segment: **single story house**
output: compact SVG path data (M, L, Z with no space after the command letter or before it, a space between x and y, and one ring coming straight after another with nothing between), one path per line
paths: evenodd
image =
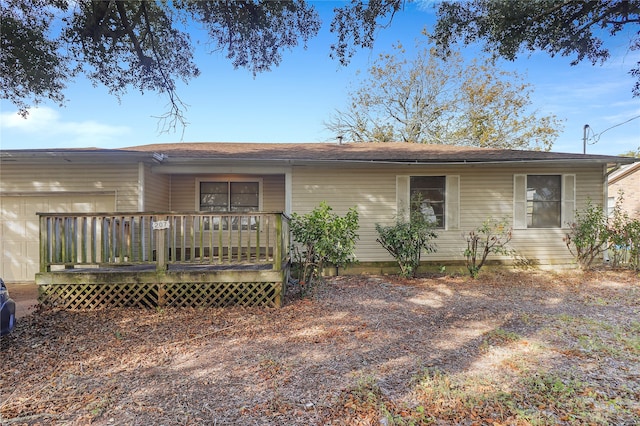
M608 182L609 212L615 205L621 190L623 195L623 200L621 204L622 209L632 218L640 219L640 159L636 159L636 163L626 165L621 167L610 174Z
M271 244L289 229L278 221L295 211L303 215L325 201L340 215L355 206L361 219L356 254L359 263L351 271L379 272L393 264L393 260L377 241L376 224L390 224L408 211L412 193L430 201L437 220L437 252L423 256L423 261L438 265L462 264L466 242L462 235L490 218L505 219L514 227L511 244L519 258L542 267L563 267L574 263L562 239L577 209L582 209L589 200L606 208L608 169L634 163L637 159L613 156L401 143L176 143L146 145L120 149L37 149L0 151L0 274L6 282L33 281L38 273L40 285L61 283L49 275L59 267L66 271L81 266L100 266L115 261L125 264L141 264L158 260L211 262L242 255L231 240L237 230L239 245L247 245L248 261L266 253L270 260L288 250L287 244ZM262 220L275 224L266 235ZM262 212L281 216L257 217ZM139 276L128 280L139 283Z

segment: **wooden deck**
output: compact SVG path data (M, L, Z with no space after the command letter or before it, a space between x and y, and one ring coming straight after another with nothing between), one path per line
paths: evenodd
M74 309L95 309L107 307L204 307L238 305L280 307L283 302L289 270L288 254L289 244L288 220L280 213L221 215L190 213L163 213L128 215L110 213L93 215L63 215L41 214L41 270L36 276L36 282L40 287L40 301L43 305Z

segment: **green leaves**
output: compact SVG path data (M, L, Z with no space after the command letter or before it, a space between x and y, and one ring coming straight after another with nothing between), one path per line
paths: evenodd
M0 31L0 98L11 100L19 109L21 114L25 115L28 107L47 97L60 105L64 98L62 94L69 72L65 59L58 54L61 45L59 41L48 37L55 15L64 5L53 3L50 8L43 8L40 0L8 0L0 3L0 18L2 22L2 31Z
M439 46L441 53L447 54L458 39L468 45L481 40L485 43L484 50L512 61L524 51L534 52L545 51L552 56L558 55L566 56L575 55L572 66L586 58L594 64L603 62L611 56L601 40L602 29L606 29L611 36L615 35L626 26L631 28L636 26L640 18L640 1L634 0L562 1L550 0L514 0L506 1L484 0L462 1L443 1L438 6L438 18L432 38ZM638 78L632 92L636 96L640 96L640 61L635 68L631 69L630 74ZM640 46L640 34L636 33L628 38L629 48L636 51Z
M487 219L477 228L462 236L466 239L467 247L464 252L465 260L465 265L472 278L477 277L487 258L490 254L503 255L513 255L513 250L507 246L512 237L512 230L508 225L508 219L503 219L499 221L492 219Z
M607 252L609 256L609 262L612 267L627 267L634 270L640 270L640 219L632 218L622 208L624 192L620 190L613 210L608 217L601 207L592 205L589 201L585 210L576 214L576 221L570 225L570 231L566 234L564 241L580 266L588 270L600 254Z
M291 218L290 227L294 241L300 245L294 247L296 262L302 265L302 275L300 279L305 282L310 282L318 277L326 263L341 267L354 261L355 242L359 237L357 233L359 226L359 218L357 210L353 207L349 209L345 216L340 216L334 213L329 205L324 201L310 213L303 215L293 213Z
M597 205L592 204L591 200L588 200L585 209L581 211L576 211L575 218L575 222L570 224L570 231L565 234L564 240L568 249L581 267L586 269L590 268L595 259L606 250L609 237L607 226L607 217L602 207Z
M378 224L375 225L379 236L377 240L393 257L397 262L400 268L400 274L405 277L415 276L419 267L422 252L430 253L436 251L436 245L432 240L437 238L437 233L434 231L435 223L429 220L418 210L413 210L410 215L409 221L398 218L395 224L390 226L385 226Z
M304 2L251 0L226 2L181 0L175 1L79 1L70 6L66 0L3 0L0 5L3 29L1 33L0 95L15 104L25 114L28 107L48 98L62 104L66 82L81 72L95 83L105 85L114 96L120 96L132 88L144 92L152 91L168 96L169 110L161 119L162 130L172 130L178 125L184 127L186 122L183 116L186 107L176 92L177 80L186 82L198 76L200 71L194 60L194 44L191 39L196 24L203 27L209 36L207 42L215 51L224 50L235 67L247 68L255 74L269 70L281 62L283 50L305 43L319 32L320 20L314 7Z

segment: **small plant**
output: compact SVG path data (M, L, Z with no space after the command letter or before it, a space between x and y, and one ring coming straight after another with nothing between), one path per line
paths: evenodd
M421 255L423 251L429 253L436 251L436 247L432 240L437 238L437 233L433 230L436 224L423 214L417 208L411 210L409 220L398 218L395 224L390 226L375 225L379 236L377 240L393 257L397 262L400 268L400 274L404 277L415 276L421 260ZM419 205L419 199L412 200L412 202Z
M326 263L337 267L341 267L354 261L355 242L358 238L358 211L354 208L350 208L346 215L342 217L332 212L332 208L324 201L310 213L303 215L292 213L290 227L294 242L298 243L294 248L294 258L300 269L299 279L303 285L310 286L318 277Z
M628 248L628 257L629 267L634 270L639 271L640 269L640 219L633 219L628 222L625 226L625 232L627 236Z
M607 217L601 206L595 205L588 199L586 208L581 212L577 210L575 222L570 224L570 231L565 235L564 240L568 249L575 258L580 267L584 269L589 269L597 257L607 250L610 234L607 225Z
M566 234L564 240L568 248L575 258L578 264L584 269L589 269L597 258L604 252L610 254L610 265L614 267L625 266L634 270L640 270L640 220L630 218L628 214L622 209L623 191L619 191L616 203L609 218L601 207L592 205L589 200L584 211L576 213L576 222L571 224L570 232Z
M610 264L614 267L618 267L627 261L627 256L630 242L627 233L627 225L630 220L629 216L622 208L623 197L624 193L620 190L614 207L608 219L608 234L609 240L608 249Z
M463 235L467 242L467 247L464 252L465 260L465 264L472 278L477 277L487 258L490 254L507 255L513 255L513 250L507 246L512 237L512 229L507 226L507 220L505 219L499 221L490 219L483 222L481 226Z
M622 207L624 192L620 190L613 210L608 220L608 233L609 241L608 248L610 255L611 266L618 267L626 265L630 268L636 270L640 269L640 220L630 218L627 212L624 211Z

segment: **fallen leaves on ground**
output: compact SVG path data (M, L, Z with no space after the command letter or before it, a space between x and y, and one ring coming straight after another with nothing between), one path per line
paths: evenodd
M335 277L318 286L311 298L290 300L282 309L244 308L70 311L40 310L20 320L14 333L1 339L3 361L0 388L0 424L39 424L290 425L352 425L453 424L476 425L585 424L632 424L640 422L640 282L638 273L609 271L559 273L528 272L485 274L476 280L455 276L428 276L408 280L393 276Z

